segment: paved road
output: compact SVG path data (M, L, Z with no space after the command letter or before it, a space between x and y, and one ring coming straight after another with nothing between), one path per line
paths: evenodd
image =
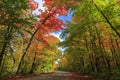
M85 76L79 75L72 73L66 72L58 71L56 72L52 72L54 73L40 75L33 77L26 78L24 79L19 79L22 80L91 80L89 77L84 75Z

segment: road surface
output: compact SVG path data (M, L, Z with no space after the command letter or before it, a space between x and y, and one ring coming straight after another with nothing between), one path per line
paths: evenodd
M91 78L86 75L82 76L84 75L80 75L72 73L60 71L57 71L52 73L39 75L38 76L34 76L22 79L16 79L19 80L91 80Z

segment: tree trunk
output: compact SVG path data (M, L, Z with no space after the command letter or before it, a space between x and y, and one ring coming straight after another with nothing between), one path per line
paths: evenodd
M20 69L22 65L22 64L24 61L25 55L26 55L29 48L33 39L35 35L39 30L41 28L37 28L33 34L32 35L29 42L28 43L27 47L26 47L25 51L24 51L19 63L16 73L17 74L15 75L20 74ZM40 23L44 25L46 21L50 16L51 18L51 15L49 15L42 21L44 22Z
M101 42L101 37L100 37L100 34L96 26L94 26L95 27L96 33L98 38L98 43L100 48L100 51L102 55L102 58L103 58L103 62L105 66L105 69L107 69L107 68L110 69L110 68L108 68L109 67L109 63L105 56L104 56L104 53L106 53L105 48L102 42ZM108 66L108 67L107 66ZM109 70L110 71L110 70Z
M111 39L111 48L112 46L111 50L113 58L115 61L116 66L119 71L119 66L116 55L115 52L116 54L115 48L113 44L112 37Z
M6 48L10 40L10 38L12 34L11 35L13 28L9 26L8 25L7 32L5 33L4 40L5 38L4 42L0 55L0 65L1 67L3 57L5 53Z
M94 61L95 67L95 71L99 72L100 70L99 69L99 65L98 64L99 60L97 56L96 58L96 54L95 49L97 47L94 40L95 36L94 38L95 35L93 35L91 27L89 27L90 39L91 47L92 53L93 51L92 58L95 59L95 63Z
M90 64L92 72L96 72L95 71L92 60L91 55L89 55Z
M37 52L35 52L35 55L33 61L30 72L28 73L33 74L36 63L36 58Z

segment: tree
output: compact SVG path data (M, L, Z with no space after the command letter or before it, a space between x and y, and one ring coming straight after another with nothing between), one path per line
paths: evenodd
M80 0L80 4L82 4L72 10L75 12L73 14L72 21L67 23L67 27L68 26L64 31L62 35L65 39L66 40L59 44L61 45L61 46L66 48L65 51L63 60L66 58L67 61L65 62L62 61L61 64L66 64L66 66L62 65L64 66L61 67L67 70L72 71L71 69L74 68L76 69L76 71L82 72L80 69L83 67L83 73L93 73L91 72L98 73L104 73L109 74L113 73L115 69L114 67L116 67L116 71L117 69L119 73L119 65L118 65L120 61L114 56L118 54L119 53L115 51L118 51L117 44L120 44L120 43L115 44L115 41L112 41L112 45L110 40L113 39L115 40L116 38L119 42L119 31L120 31L117 27L118 24L119 26L119 17L115 15L119 15L119 3L115 0L110 1L106 1L94 0L94 3L93 0L85 1ZM82 64L76 62L80 60L80 61ZM77 57L76 59L76 55L79 55L78 59ZM71 61L69 60L73 59L73 61ZM82 53L81 54L81 55L78 54ZM73 54L72 56L70 55ZM68 60L69 62L67 62ZM73 66L75 65L75 67ZM77 64L79 65L76 65Z
M65 6L54 6L55 3L52 1L46 0L45 2L45 6L46 5L48 9L43 12L39 15L38 16L38 20L40 17L40 21L39 19L38 23L35 24L36 29L35 30L32 35L29 42L28 43L27 47L26 47L25 51L24 51L19 64L18 68L16 72L16 74L19 74L20 73L20 69L24 60L24 58L29 48L34 37L35 36L37 36L38 40L44 41L45 43L45 41L44 37L50 34L50 32L53 32L63 29L62 24L63 26L63 22L56 17L56 15L60 15L58 16L63 15L67 15L67 10L63 7Z
M1 8L0 9L2 12L0 12L0 25L1 25L6 29L5 31L3 45L2 49L0 53L0 65L1 65L3 58L3 57L5 53L6 47L7 49L8 44L10 41L12 37L13 33L18 33L19 35L20 30L24 28L23 27L30 25L31 19L30 15L28 14L26 14L26 12L29 8L27 2L28 4L28 0L23 0L25 1L21 0L13 2L10 0L1 0L0 3ZM25 17L22 17L23 16Z

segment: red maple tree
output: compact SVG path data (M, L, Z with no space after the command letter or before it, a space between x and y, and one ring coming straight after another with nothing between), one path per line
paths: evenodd
M67 15L68 11L64 6L56 6L56 3L52 0L44 0L44 5L46 8L44 11L40 10L38 10L42 13L36 16L39 21L36 23L35 22L35 27L37 31L35 35L36 38L42 41L46 42L47 41L43 38L47 37L45 36L48 35L52 32L54 32L64 29L63 25L64 26L65 25L59 18L58 20L58 16L60 16ZM31 10L33 10L37 9L38 5L38 3L33 0L29 0Z
M37 23L33 23L35 27L35 30L32 35L24 52L23 53L22 57L18 66L18 68L16 72L16 74L20 74L20 70L22 65L22 61L23 62L27 52L29 48L34 37L44 43L47 43L47 39L49 39L46 37L49 37L51 32L55 32L60 30L63 29L64 24L59 18L58 20L58 16L67 15L67 11L68 12L66 8L65 10L65 7L61 5L62 6L56 6L56 2L55 4L54 0L53 1L51 0L44 0L44 6L46 7L45 11L41 11L40 9L41 12L42 13L36 16L38 21L35 22ZM29 7L31 8L31 12L36 9L37 9L38 5L38 3L33 0L29 0Z

